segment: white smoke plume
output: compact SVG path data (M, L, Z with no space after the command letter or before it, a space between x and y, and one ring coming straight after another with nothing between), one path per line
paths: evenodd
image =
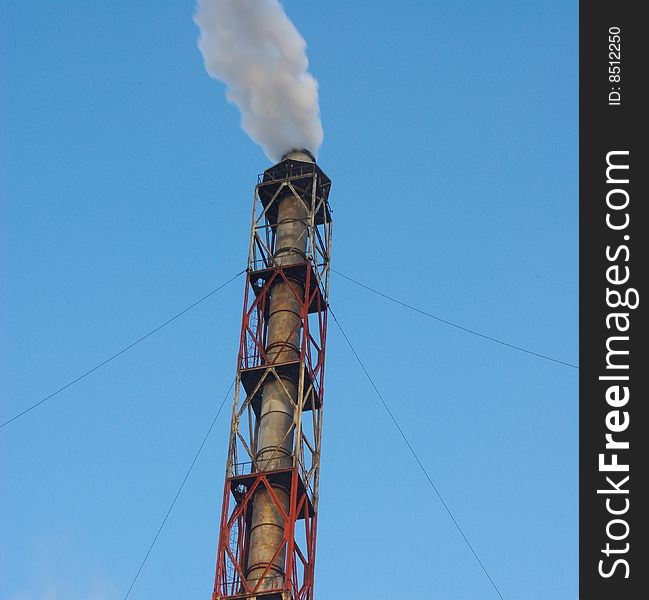
M241 125L251 138L261 146L272 161L278 161L287 150L305 148L316 155L324 136L320 119L317 82L309 72L305 41L285 13L278 0L198 0L196 13L194 19L200 30L198 46L203 56L206 70L214 78L222 81L227 85L226 96L229 102L235 104L241 112Z

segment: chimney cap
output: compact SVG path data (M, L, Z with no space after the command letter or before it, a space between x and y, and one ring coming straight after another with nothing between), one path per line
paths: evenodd
M315 163L316 160L313 154L308 150L303 148L299 149L295 148L288 151L283 155L280 162L287 159L296 160L298 161Z

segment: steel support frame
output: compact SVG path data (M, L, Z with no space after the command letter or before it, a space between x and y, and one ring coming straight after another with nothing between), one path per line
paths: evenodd
M263 173L255 189L248 263L234 397L217 555L213 600L228 599L313 600L322 417L332 223L328 199L330 182L316 164L285 160ZM262 388L269 379L277 380L293 407L293 422L287 435L293 434L292 467L272 471L264 470L268 460L257 461L257 420ZM269 566L256 583L246 578L252 508L256 492L264 487L281 515L284 528L283 538L273 560L285 552L284 577L274 577L269 590ZM300 307L300 318L291 335L299 328L300 342L297 361L272 362L282 352L266 353L268 307L273 284L280 280L286 283L299 282L291 287ZM283 194L292 194L304 204L308 217L306 253L303 262L283 265L275 258L276 224L274 220L276 205ZM289 494L289 510L285 511L275 492L278 485ZM282 382L288 376L297 384L297 396L294 400Z

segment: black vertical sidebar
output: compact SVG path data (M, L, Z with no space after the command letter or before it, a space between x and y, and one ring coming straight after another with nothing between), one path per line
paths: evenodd
M641 15L642 2L623 0L612 2L580 2L580 428L580 600L629 600L649 597L649 534L647 528L649 473L649 396L647 382L649 370L649 335L646 315L649 307L648 268L645 257L649 256L649 220L645 216L649 206L647 136L649 100L645 91L649 82L649 27Z

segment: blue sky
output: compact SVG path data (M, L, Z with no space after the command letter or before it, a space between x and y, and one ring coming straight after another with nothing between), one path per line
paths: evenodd
M312 73L318 78L325 138L319 162L333 181L333 268L446 319L567 362L577 362L577 2L285 1L285 9L307 42ZM176 313L245 266L252 196L257 174L269 165L261 150L239 129L239 113L225 101L223 86L207 77L197 47L192 2L7 2L1 4L0 179L2 421L45 396ZM11 600L120 600L124 595L234 374L244 284L241 278L167 328L1 431L0 598ZM331 305L418 453L506 599L573 600L577 597L577 371L487 342L403 309L333 276ZM422 475L333 323L329 332L316 587L316 597L491 599L496 595ZM129 598L210 598L229 420L226 407Z

